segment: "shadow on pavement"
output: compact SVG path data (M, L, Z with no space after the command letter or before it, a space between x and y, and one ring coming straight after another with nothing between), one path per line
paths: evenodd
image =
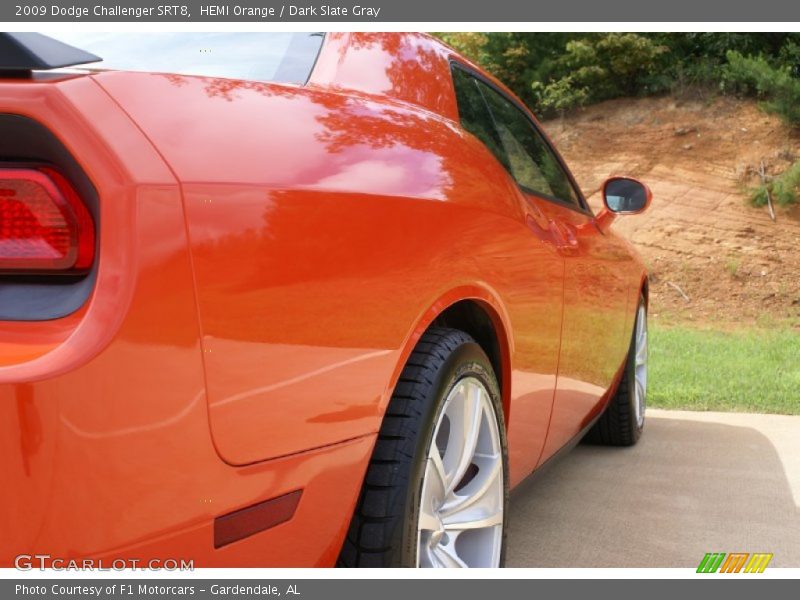
M678 418L658 416L649 418L641 442L633 448L611 448L581 444L541 475L524 482L512 493L507 558L508 567L696 567L706 552L773 552L771 567L800 567L800 508L795 502L783 464L769 438L753 428Z

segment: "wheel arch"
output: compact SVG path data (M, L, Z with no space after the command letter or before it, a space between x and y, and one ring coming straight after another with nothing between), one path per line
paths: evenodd
M405 340L380 409L385 411L401 373L410 355L424 333L432 327L448 327L461 330L472 336L488 356L497 377L500 389L506 430L510 419L510 406L511 358L513 354L513 339L511 332L509 317L503 304L495 292L482 286L467 286L454 289L444 294L422 314Z
M641 276L640 289L640 294L644 299L646 307L650 308L649 307L649 278L647 273L645 273Z

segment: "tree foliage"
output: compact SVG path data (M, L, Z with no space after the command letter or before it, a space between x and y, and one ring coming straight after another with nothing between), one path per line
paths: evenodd
M779 114L789 123L800 124L800 33L486 33L439 33L442 39L497 76L538 113L546 117L599 101L621 96L645 95L694 86L712 87L723 93L748 94L763 99L765 108Z

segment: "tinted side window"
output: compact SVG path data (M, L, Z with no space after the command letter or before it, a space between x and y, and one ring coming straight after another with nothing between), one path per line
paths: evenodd
M478 81L460 68L453 68L452 73L461 126L480 140L495 156L506 169L510 170L508 159L483 96L478 86Z
M512 103L491 87L481 82L477 82L490 110L497 128L498 135L508 157L508 164L511 174L520 185L535 193L543 194L580 207L581 205L576 192L563 168L545 140L530 122L526 115Z

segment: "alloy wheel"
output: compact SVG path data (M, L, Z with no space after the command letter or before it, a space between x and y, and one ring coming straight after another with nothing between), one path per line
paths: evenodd
M643 424L646 406L647 384L648 356L648 347L647 316L645 307L642 303L638 309L636 322L635 345L635 360L634 407L637 426L641 428Z
M448 394L438 417L425 465L417 530L417 567L498 567L501 559L504 519L504 466L498 422L488 390L481 381L473 377L467 377L458 381Z

